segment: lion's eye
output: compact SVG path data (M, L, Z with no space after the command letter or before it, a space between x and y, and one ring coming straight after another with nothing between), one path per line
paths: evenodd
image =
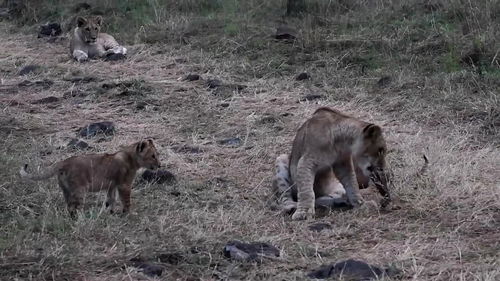
M90 27L89 29L87 26L86 31L90 31Z

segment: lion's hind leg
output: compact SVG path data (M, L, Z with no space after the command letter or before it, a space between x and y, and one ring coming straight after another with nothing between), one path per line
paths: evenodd
M273 180L273 192L277 199L280 209L285 213L290 213L297 208L297 204L293 197L293 187L291 181L289 170L289 156L286 154L282 154L277 157L276 162L276 173Z

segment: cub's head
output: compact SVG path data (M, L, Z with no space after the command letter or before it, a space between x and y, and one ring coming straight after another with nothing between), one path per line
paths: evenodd
M79 16L77 19L77 25L78 27L83 40L87 43L95 43L96 41L102 25L102 21L103 21L101 16L89 17L83 17Z
M387 186L387 175L385 170L386 166L385 158L387 150L385 140L383 136L381 128L378 126L373 124L369 124L363 128L362 135L361 147L357 161L358 167L362 171L363 175L367 177L376 184L382 184L383 186Z
M158 153L154 144L152 140L148 138L148 140L141 141L135 144L135 149L137 157L137 160L140 166L144 168L153 169L159 168L161 164L159 160Z

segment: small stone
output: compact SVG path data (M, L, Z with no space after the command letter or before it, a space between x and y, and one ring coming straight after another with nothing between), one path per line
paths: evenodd
M141 110L145 109L148 104L147 102L142 101L138 101L137 103L136 101L135 107L137 110Z
M20 76L27 75L27 74L39 72L39 70L42 68L38 65L28 65L24 67L19 71L19 74Z
M200 75L196 74L191 74L187 75L184 79L184 80L189 81L196 81L201 79Z
M245 243L238 241L234 240L227 243L223 251L225 257L235 260L242 261L262 261L262 257L269 257L274 258L280 256L280 250L273 246L267 243L259 242Z
M128 57L126 55L119 53L111 53L113 54L108 54L104 59L104 61L117 61L124 60Z
M389 76L384 76L380 78L377 82L377 86L381 88L384 88L390 85L392 81L392 78Z
M79 128L78 136L88 138L103 134L104 136L114 135L115 131L115 126L113 122L109 121L103 121L105 122L100 122L92 123L80 129Z
M165 263L176 265L181 263L181 262L185 260L185 258L182 254L175 252L173 253L162 253L157 256L157 258L160 262Z
M219 142L217 143L221 145L234 146L240 146L242 141L241 140L241 139L237 137L232 137L234 138L229 138L217 141Z
M81 2L83 3L79 3L75 5L73 9L75 13L79 13L82 10L87 10L91 9L91 5L85 2Z
M381 278L386 275L391 275L388 271L379 267L368 264L362 261L352 260L354 259L350 259L336 263L328 265L324 265L317 269L307 275L310 278L317 279L338 278L342 275L343 280L373 280Z
M44 80L33 81L25 80L19 83L18 86L21 87L25 87L40 86L46 89L50 88L54 83L53 81L48 79L44 79Z
M301 102L308 101L310 101L322 99L326 98L322 95L318 94L309 94L305 96L300 99Z
M212 80L208 80L206 84L207 84L207 87L212 89L215 88L219 87L223 85L222 81L217 79L210 79Z
M303 72L299 74L298 74L295 79L296 81L300 81L310 79L311 77L307 72Z
M154 277L155 276L161 276L164 268L162 266L151 263L144 262L146 263L139 263L136 267L140 269L141 269L142 273L143 273L148 276Z
M71 139L67 146L68 146L68 148L76 149L81 150L89 149L90 148L89 144L84 141L74 138L72 139Z
M321 232L323 230L327 230L332 229L332 228L331 224L327 223L316 223L308 226L309 230L317 232Z
M61 99L60 98L53 96L48 96L50 97L41 98L30 103L35 104L45 104L57 102Z
M143 172L141 178L143 181L155 184L163 184L165 183L170 184L175 182L176 178L174 174L166 170L152 170L148 169Z
M40 28L38 35L38 38L45 37L53 37L58 36L62 34L62 30L60 24L58 23L48 23L50 24L41 25Z
M279 40L292 40L297 38L297 34L298 34L297 30L288 26L281 26L276 28L275 38Z
M191 146L185 145L175 145L171 147L174 152L179 153L189 153L196 154L203 153L204 151L204 150L198 147Z

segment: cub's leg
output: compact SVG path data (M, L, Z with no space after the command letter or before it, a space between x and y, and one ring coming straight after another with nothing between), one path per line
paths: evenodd
M131 203L130 204L131 186L127 184L128 185L123 185L119 187L118 186L118 191L123 207L123 213L127 213L129 212Z
M79 62L87 61L88 59L88 54L84 51L77 49L76 48L73 52L73 58Z
M297 187L297 200L298 198L297 208L295 212L292 216L292 220L301 220L313 217L315 213L315 195L313 187L314 183L315 176L318 166L314 161L305 155L303 155L299 160L297 164L297 177L296 181Z
M108 188L107 199L105 204L108 209L109 206L110 210L110 213L112 213L114 212L114 208L116 200L116 188L114 187Z
M276 162L276 173L273 180L273 192L277 198L278 203L282 209L283 212L288 213L296 209L297 205L293 199L292 190L293 190L290 177L289 168L289 156L286 154L282 154L277 157Z
M349 156L344 159L339 161L333 165L333 172L338 178L345 189L348 200L350 204L354 207L358 207L363 204L363 200L361 196L359 191L359 187L353 164L352 158L353 157Z

